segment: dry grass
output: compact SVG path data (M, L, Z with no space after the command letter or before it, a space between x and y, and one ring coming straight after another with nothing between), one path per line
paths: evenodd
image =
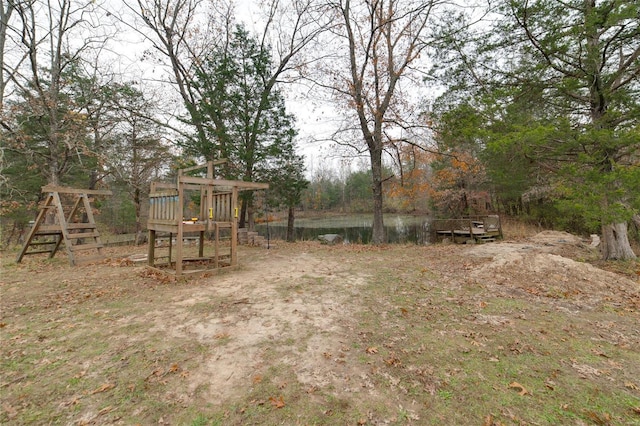
M544 230L541 227L518 219L505 216L501 216L500 218L502 226L504 238L508 240L521 240L531 237Z
M113 261L72 269L62 257L49 261L31 259L19 265L4 257L1 286L2 377L0 381L1 424L47 424L336 425L430 424L465 425L640 425L640 307L614 293L586 302L573 294L541 295L526 291L526 283L498 283L476 278L471 274L489 260L467 257L464 246L323 246L315 243L277 244L275 249L241 248L241 270L214 277L171 281L144 272L144 268L116 260L129 252L127 248L112 249ZM504 231L522 238L532 229L507 223ZM263 336L249 330L251 323L262 327ZM637 262L628 269L640 272Z

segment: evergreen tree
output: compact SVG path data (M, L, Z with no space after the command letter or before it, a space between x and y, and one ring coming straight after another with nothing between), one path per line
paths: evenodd
M273 80L272 62L269 52L242 27L238 26L226 46L212 51L205 60L195 82L203 96L198 109L202 112L208 137L206 142L187 143L185 147L188 153L210 159L225 158L229 161L221 167L224 178L248 181L256 181L268 179L279 156L293 158L295 132L293 116L286 112L284 98ZM242 193L240 219L241 228L248 220L249 228L253 226L252 192ZM300 162L281 163L284 168Z
M308 187L309 182L304 176L304 162L302 157L294 153L292 149L276 157L269 177L270 187L269 191L273 204L280 206L284 206L287 210L287 223L286 240L290 242L295 241L295 230L294 226L295 216L295 208L301 204L304 191Z

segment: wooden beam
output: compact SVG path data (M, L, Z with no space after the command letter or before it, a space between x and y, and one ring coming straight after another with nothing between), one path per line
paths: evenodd
M112 195L112 191L108 190L97 190L81 189L65 187L59 186L47 185L42 187L42 192L55 192L69 194L80 194L103 195Z
M167 189L172 189L176 191L177 191L177 186L175 183L161 182L152 182L153 187L151 191L149 192L154 193L158 189L162 189L160 188Z
M239 190L246 189L268 189L270 185L266 183L250 182L229 180L201 178L188 176L180 176L179 178L180 182L184 183L193 184L207 185L222 186L228 186L238 188Z
M178 170L180 175L181 175L185 172L196 170L207 167L209 169L210 166L223 164L228 161L226 160L228 159L222 159L214 161L210 161L205 164L197 165L181 169Z

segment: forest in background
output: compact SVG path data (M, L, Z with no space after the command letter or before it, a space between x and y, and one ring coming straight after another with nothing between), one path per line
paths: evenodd
M228 159L217 171L221 178L271 183L267 196L249 194L242 199L241 226L252 224L268 211L318 211L373 212L374 243L384 242L384 212L427 212L433 216L452 217L488 212L512 215L547 227L602 235L604 259L634 259L629 238L638 240L640 221L640 4L617 0L526 1L512 0L458 4L438 0L420 1L402 0L317 2L300 0L266 2L259 19L249 27L236 17L234 5L212 0L124 0L120 2L37 1L4 0L0 1L1 197L3 244L15 240L34 217L44 184L90 188L109 187L115 196L98 201L99 219L112 233L143 232L146 196L151 180L172 178L177 169L207 160ZM327 118L331 156L345 166L333 170L325 162L305 167L299 146L306 143L287 104L288 97L302 98L307 105L330 105L338 117ZM122 70L124 36L145 46L133 60L148 66L136 77ZM348 167L357 157L358 167Z

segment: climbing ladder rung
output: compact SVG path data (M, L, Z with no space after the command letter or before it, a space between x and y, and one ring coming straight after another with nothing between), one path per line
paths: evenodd
M47 245L56 244L59 242L57 241L32 241L30 244L30 246Z
M68 223L67 225L67 229L96 229L96 225L93 223Z
M49 250L40 250L30 251L23 254L24 255L40 254L45 253L51 253L51 252L50 248Z

